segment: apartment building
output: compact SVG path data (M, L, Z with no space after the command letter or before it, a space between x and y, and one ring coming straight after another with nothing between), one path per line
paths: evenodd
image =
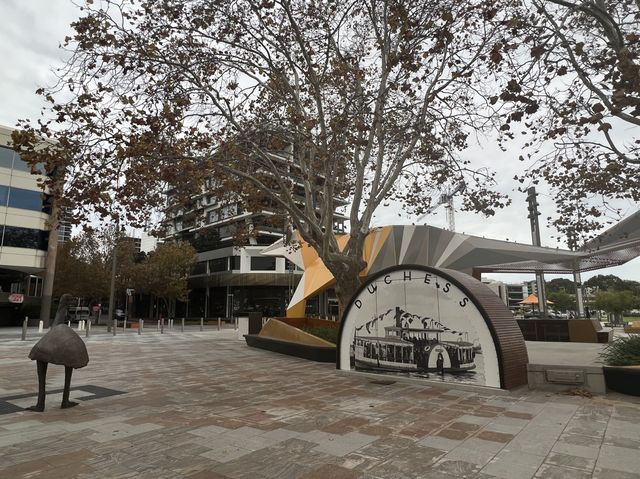
M177 305L176 314L191 317L230 317L260 310L265 316L284 316L289 300L304 272L286 259L260 255L261 251L285 235L286 221L265 195L262 208L257 211L255 207L250 210L232 196L221 202L216 191L219 187L213 177L205 180L201 193L185 203L176 201L172 193L168 191L168 204L166 212L167 238L174 238L190 241L198 251L197 263L189 279L191 292L188 304ZM335 232L345 232L346 217L336 214L334 225ZM284 154L279 157L286 175L293 175ZM310 311L311 314L321 314L324 309L318 306L318 311ZM305 196L301 189L299 196L302 202Z

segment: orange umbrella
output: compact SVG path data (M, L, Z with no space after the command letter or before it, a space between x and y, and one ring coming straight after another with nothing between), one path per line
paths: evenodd
M539 306L539 301L537 295L533 294L530 294L527 298L522 301L519 302L519 304L526 305ZM548 300L547 299L547 304L554 304L554 303Z

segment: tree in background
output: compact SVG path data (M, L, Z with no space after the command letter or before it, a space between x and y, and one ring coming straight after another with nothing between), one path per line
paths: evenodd
M553 303L553 309L563 312L576 310L576 301L575 296L564 291L559 291L555 292L550 292L547 299Z
M625 282L617 276L613 275L596 275L591 278L585 282L585 286L603 291L622 291L629 288L625 288Z
M100 302L109 295L109 286L110 270L104 246L97 235L89 233L82 233L59 246L56 265L56 272L53 289L53 297L59 297L66 293L83 299L87 302Z
M608 291L600 291L594 296L593 304L597 309L606 311L608 313L613 316L615 323L620 324L623 320L623 313L633 308L637 308L640 303L639 298L633 295L632 291L616 291L610 290Z
M156 250L148 254L146 258L132 269L132 275L137 292L149 294L162 300L166 314L172 315L175 305L175 301L187 301L189 292L188 285L188 277L196 262L196 250L187 242L176 241L178 242L167 242L159 244Z
M575 294L576 289L574 281L564 278L556 278L545 282L546 291L550 293L563 292Z
M615 198L638 202L640 198L640 4L637 0L527 0L517 3L510 40L503 42L496 55L504 56L508 65L504 85L492 101L514 107L506 114L502 130L506 138L527 138L525 145L533 162L527 173L520 178L521 182L544 180L553 188L558 211L552 224L566 235L570 247L579 247L580 241L600 229L601 219L619 212L609 204Z
M465 183L463 209L492 214L507 201L494 190L493 174L459 158L470 137L490 128L493 111L487 99L492 89L486 80L500 69L502 40L510 22L509 0L454 0L379 0L344 2L332 0L282 0L259 2L248 0L102 0L97 7L87 0L82 17L72 25L76 32L64 42L71 55L57 86L39 91L51 105L44 121L34 128L24 121L13 139L28 162L46 161L49 168L60 167L68 173L64 200L82 212L111 216L118 201L131 223L144 223L149 209L161 203L168 188L186 198L199 191L203 177L215 176L224 195L232 192L240 197L267 196L307 243L314 247L335 278L338 301L342 309L360 284L363 245L376 209L390 198L401 200L413 214L426 211L434 191ZM333 233L337 198L347 200L350 240L341 249ZM35 147L38 137L53 138L57 145L43 152Z

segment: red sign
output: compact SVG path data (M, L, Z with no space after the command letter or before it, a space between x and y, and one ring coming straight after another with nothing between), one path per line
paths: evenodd
M24 295L22 294L17 293L13 293L9 295L8 299L10 303L14 303L18 304L23 303L24 299Z
M101 304L97 304L92 307L93 312L95 313L100 312L101 306Z

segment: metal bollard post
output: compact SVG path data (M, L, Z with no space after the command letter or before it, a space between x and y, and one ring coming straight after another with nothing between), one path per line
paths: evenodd
M89 338L90 336L91 325L91 321L90 319L87 323L86 328L86 337Z
M162 335L164 332L164 318L161 318L160 321L160 331Z
M25 317L24 322L23 320L22 331L21 340L26 340L27 331L28 321L28 317Z
M118 321L116 317L113 321L113 326L112 328L113 336L116 336L116 332L118 327Z
M126 332L127 319L125 317L123 324L123 332Z
M217 319L218 327L218 331L222 330L221 329L221 319L219 316Z
M43 332L43 327L44 323L41 319L41 321L39 321L39 325L38 332L41 333Z
M157 323L157 331L160 331L160 320L158 320Z
M138 328L138 335L141 335L143 327L143 319L139 319Z
M238 318L236 315L234 318L234 329L237 330L238 330Z
M200 331L203 331L204 322L204 318L202 317L201 316L200 327Z
M184 332L185 324L185 320L184 316L181 320L181 332Z

